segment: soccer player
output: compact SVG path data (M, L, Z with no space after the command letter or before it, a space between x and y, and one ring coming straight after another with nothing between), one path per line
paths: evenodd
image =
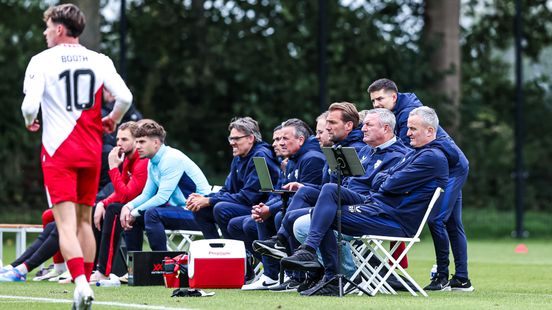
M27 67L24 83L25 97L22 104L22 111L27 129L33 132L39 131L40 123L36 118L41 108L43 129L41 160L46 192L55 217L60 239L60 248L76 285L74 293L74 309L89 309L95 296L87 281L92 271L95 252L95 242L91 226L91 207L94 203L97 190L101 163L102 131L112 132L131 104L132 94L117 72L111 60L106 56L87 49L79 44L79 36L85 28L85 17L78 7L72 4L63 4L48 8L43 15L46 26L44 33L48 49L34 56ZM112 112L102 119L101 114L101 101L103 87L111 92L116 99L116 103Z

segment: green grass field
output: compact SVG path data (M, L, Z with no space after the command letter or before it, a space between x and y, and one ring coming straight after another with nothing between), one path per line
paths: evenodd
M170 298L172 290L161 287L139 287L95 288L96 302L116 302L138 306L143 305L172 308L205 309L318 309L322 308L357 309L420 309L431 308L448 309L452 308L473 309L552 309L552 241L524 241L529 249L529 253L521 254L513 252L519 241L512 240L487 241L469 241L469 257L470 277L477 291L471 293L449 292L429 293L429 298L413 297L407 293L392 296L378 295L372 298L367 296L325 297L303 297L295 293L243 292L236 290L206 290L216 292L215 297L201 298ZM73 285L64 285L29 281L25 283L0 283L0 309L70 309L70 303L51 303L35 301L9 299L4 296L38 297L71 300ZM429 282L429 272L433 263L433 253L432 242L427 239L411 250L409 272L423 286ZM129 309L129 307L95 304L93 309Z

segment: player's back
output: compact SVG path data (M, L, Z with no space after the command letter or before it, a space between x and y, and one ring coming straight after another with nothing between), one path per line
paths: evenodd
M44 51L33 57L27 69L25 81L25 93L36 88L43 87L41 102L43 125L43 147L46 155L53 158L57 162L62 161L64 165L81 166L88 166L98 164L101 152L102 137L101 114L102 92L104 84L119 84L109 81L115 79L114 75L120 79L110 59L103 55L87 49L79 44L61 44Z

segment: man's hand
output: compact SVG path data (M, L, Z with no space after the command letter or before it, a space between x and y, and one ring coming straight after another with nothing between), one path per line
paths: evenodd
M98 202L95 209L93 218L95 227L100 231L101 231L101 221L104 219L105 215L105 210L104 205L102 202Z
M131 212L130 208L126 205L121 209L120 219L121 225L124 230L128 230L132 229L132 225L135 220L135 218L129 213Z
M252 207L252 219L256 221L257 222L261 223L263 222L271 216L270 211L268 206L263 203L258 204Z
M202 208L209 206L209 197L205 197L196 193L193 193L189 195L189 196L186 203L186 209L195 212L199 211Z
M292 182L288 183L281 187L285 190L296 191L300 189L300 188L304 186L304 184L297 182Z
M102 118L102 126L104 133L111 133L115 130L116 124L114 120L112 119L110 115L108 115Z
M124 160L124 152L120 157L119 154L121 149L122 148L117 146L113 148L108 155L108 159L109 169L117 168Z
M31 124L25 127L30 131L33 132L37 132L40 128L40 123L38 119L35 119L32 124Z

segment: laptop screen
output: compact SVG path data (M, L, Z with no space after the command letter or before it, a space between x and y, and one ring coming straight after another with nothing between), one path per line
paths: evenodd
M253 159L256 171L259 178L259 181L261 186L261 190L266 190L270 191L274 190L273 184L271 178L266 161L267 160L263 157L253 157Z

